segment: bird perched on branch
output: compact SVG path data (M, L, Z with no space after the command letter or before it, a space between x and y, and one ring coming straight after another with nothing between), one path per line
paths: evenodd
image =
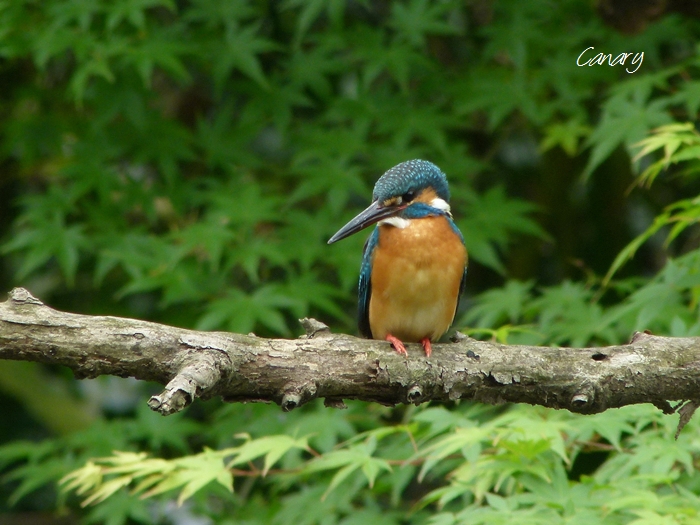
M464 287L468 256L461 233L454 223L450 212L448 183L444 173L435 165L425 160L410 160L402 163L390 169L376 182L371 205L341 228L328 242L330 244L349 236L373 224L378 224L365 244L359 282L359 329L364 337L389 341L399 354L408 356L403 342L421 342L427 356L431 356L431 344L446 332L454 319L460 295Z

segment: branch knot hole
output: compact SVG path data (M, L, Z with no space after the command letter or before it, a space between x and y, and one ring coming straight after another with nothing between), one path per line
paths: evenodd
M589 399L588 395L584 394L580 393L582 394L578 394L574 395L571 401L572 405L577 408L581 408L588 404L589 403Z
M301 396L296 393L287 393L283 395L280 405L283 411L288 412L298 407L301 403Z
M420 385L414 385L409 388L407 395L407 401L418 406L423 398L423 391Z
M570 403L570 410L575 412L586 413L591 410L596 399L596 385L587 382L581 385L571 398Z
M305 383L290 383L282 390L283 394L279 403L283 411L288 412L302 405L315 397L317 390L315 383L310 382Z

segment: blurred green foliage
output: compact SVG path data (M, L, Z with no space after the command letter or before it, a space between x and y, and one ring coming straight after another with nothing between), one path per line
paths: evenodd
M464 234L471 259L466 296L456 322L458 328L502 341L579 346L621 343L639 328L676 336L699 335L698 139L695 124L700 103L699 21L689 12L660 16L627 35L605 25L591 2L410 0L399 1L11 0L0 2L0 278L2 289L24 285L52 306L77 312L125 315L190 327L284 336L298 334L297 318L310 315L354 334L355 291L363 234L329 247L326 239L369 201L372 184L388 167L415 157L438 163L450 180L456 221ZM697 417L674 443L676 419L644 405L587 417L524 406L488 407L468 403L446 406L388 408L354 403L345 412L314 404L285 415L277 407L196 403L186 414L161 418L144 407L150 386L111 378L77 383L60 370L0 365L2 426L0 510L21 524L29 513L59 510L77 522L110 524L156 523L337 524L681 524L700 523ZM644 52L644 62L633 75L620 66L577 67L576 58L589 46L603 53Z

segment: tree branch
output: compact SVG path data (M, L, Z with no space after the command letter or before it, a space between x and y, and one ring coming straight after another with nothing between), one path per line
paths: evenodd
M679 426L686 424L700 401L700 338L669 338L636 333L630 344L586 349L521 346L478 341L462 336L458 342L435 345L432 357L426 359L419 344L408 345L409 358L398 355L386 342L366 340L330 332L326 326L314 320L301 320L308 334L296 340L272 339L230 333L193 331L132 319L72 314L51 309L22 288L14 289L0 306L0 358L65 365L79 378L115 375L153 381L166 385L162 393L149 399L149 407L165 415L181 410L197 397L205 399L220 395L225 401L273 401L287 411L318 397L325 398L327 406L344 407L342 399L357 399L390 405L466 399L492 404L511 402L526 403L590 414L635 403L652 403L666 413L675 412L667 400L686 400Z

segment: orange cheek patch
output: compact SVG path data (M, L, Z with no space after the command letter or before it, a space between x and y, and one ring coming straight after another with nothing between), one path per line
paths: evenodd
M414 200L414 202L431 203L434 199L438 198L436 192L431 188L427 188L420 193Z

